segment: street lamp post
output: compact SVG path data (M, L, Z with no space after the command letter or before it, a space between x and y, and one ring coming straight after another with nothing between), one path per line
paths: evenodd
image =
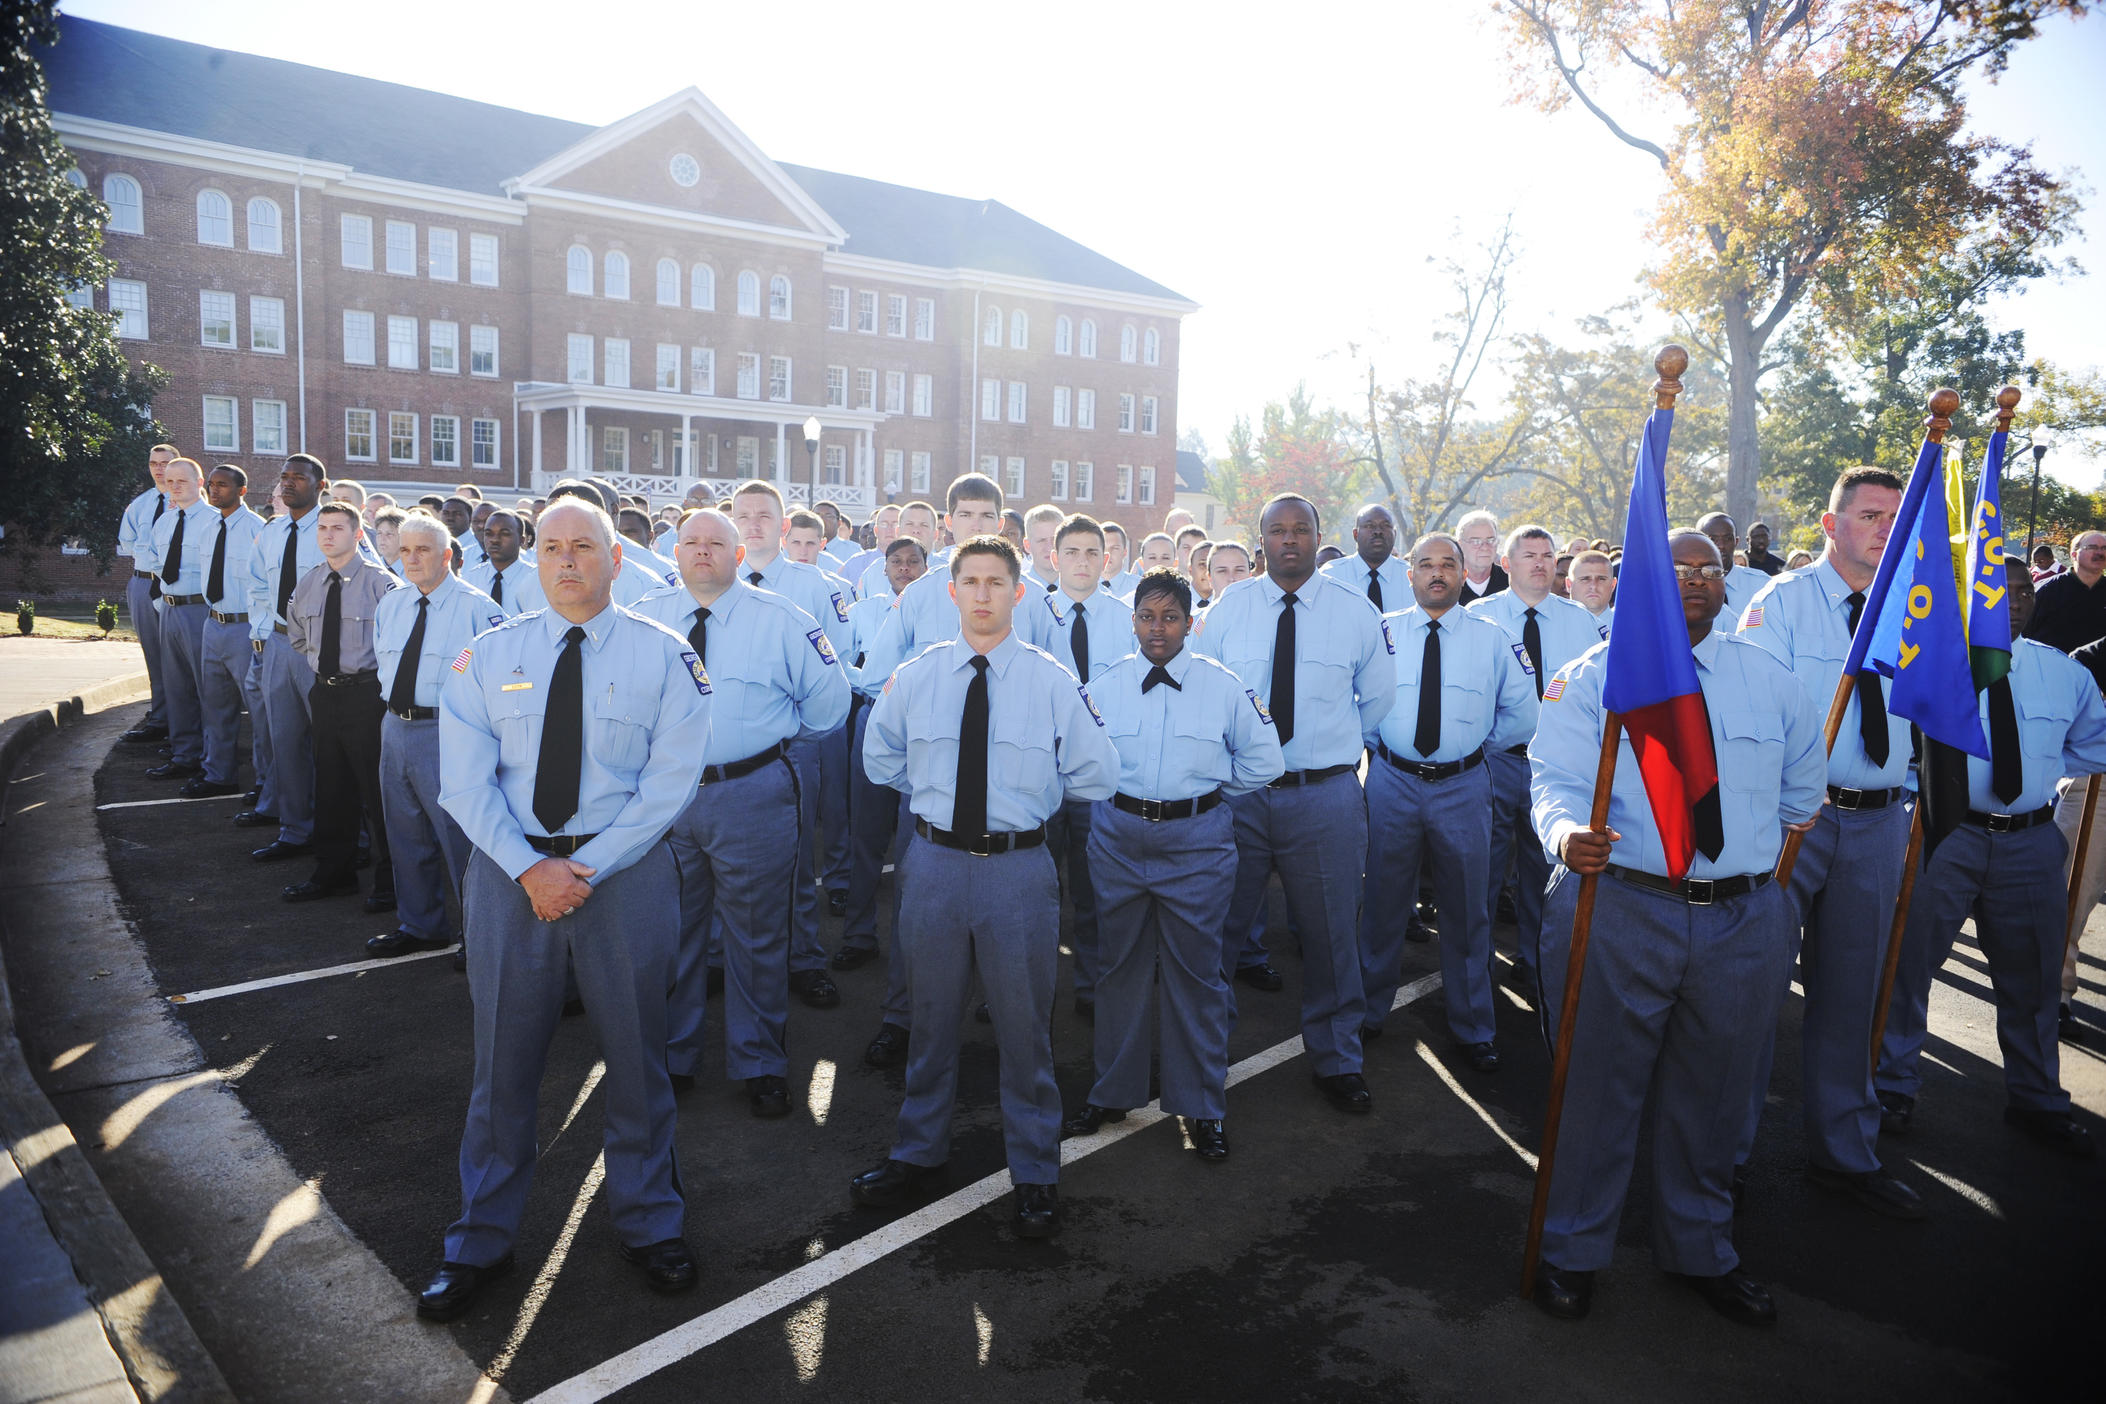
M809 416L802 427L810 461L811 489L807 505L817 502L820 496L818 457L822 427L816 416Z
M2034 465L2026 554L2029 564L2036 541L2038 504L2042 461L2048 451L2048 446L2037 435L2031 449Z

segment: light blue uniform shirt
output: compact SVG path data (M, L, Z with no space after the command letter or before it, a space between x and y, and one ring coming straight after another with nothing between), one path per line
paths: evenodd
M152 571L154 558L152 536L156 509L165 503L165 494L158 488L150 487L129 502L121 517L116 553L132 558L134 570Z
M1726 601L1717 619L1729 627L1740 618L1756 596L1771 583L1772 577L1752 567L1738 566L1730 569L1725 578Z
M1408 578L1408 563L1394 552L1381 563L1377 573L1380 577L1383 599L1381 608L1386 613L1392 613L1411 607L1415 599ZM1321 572L1365 596L1369 585L1370 571L1364 560L1356 554L1332 561L1321 567Z
M493 599L508 618L545 608L547 604L536 566L522 556L503 571L503 598L498 601L493 586L499 573L487 559L476 565L464 568L461 577Z
M471 567L483 564L487 561L487 554L472 529L454 539L461 549L463 573Z
M1544 683L1562 667L1608 637L1606 628L1583 607L1571 601L1548 594L1537 606L1528 606L1511 587L1505 590L1473 602L1466 607L1473 616L1488 619L1502 627L1516 646L1522 643L1529 608L1536 610L1542 655L1542 671ZM1731 623L1722 610L1719 620Z
M163 595L202 595L209 565L212 541L216 539L219 516L217 509L201 499L180 512L171 507L153 527L152 546L156 574L161 574L171 562L168 555L177 521L186 522L178 576L173 582L163 581Z
M1105 578L1104 585L1115 595L1131 600L1141 578L1140 573L1129 569L1123 569L1118 574Z
M580 648L584 718L579 807L560 832L597 835L571 858L598 871L588 881L599 884L649 852L695 795L710 737L709 681L683 638L626 610L611 606L587 623ZM450 665L440 704L441 802L473 844L515 880L544 856L528 845L525 835L546 833L532 807L549 683L571 621L550 609L515 618L481 636Z
M889 674L869 670L859 659L867 663L868 655L891 612L893 597L889 594L863 599L850 606L851 651L844 660L851 686L867 698L875 699Z
M2032 639L2015 639L2009 676L2023 752L2022 789L2018 798L2007 804L1994 794L1992 762L1968 756L1969 807L1980 812L2024 814L2054 801L2058 781L2066 776L2106 773L2106 706L2090 673L2066 654ZM1989 693L1985 688L1977 699L1985 737L1990 736Z
M1482 748L1495 752L1528 742L1537 727L1538 703L1532 675L1520 646L1498 624L1470 609L1450 608L1440 619L1441 684L1440 745L1432 755L1420 755L1415 742L1424 651L1431 620L1417 605L1385 616L1396 647L1396 704L1379 724L1379 739L1400 759L1428 764L1455 762Z
M1297 590L1294 732L1283 748L1287 769L1299 771L1355 763L1397 698L1394 648L1381 617L1365 595L1318 573ZM1194 648L1227 664L1278 716L1271 694L1274 646L1284 591L1267 575L1239 581L1220 594L1204 615Z
M1048 654L1025 643L1012 632L988 654L989 736L987 816L991 833L1033 830L1057 812L1065 799L1109 799L1118 784L1119 758L1083 687ZM871 782L905 791L914 814L936 828L952 829L963 709L975 652L961 640L951 639L930 646L892 674L872 710L865 734L865 771Z
M876 550L860 550L833 568L834 572L850 584L851 592L857 599L864 598L864 574L873 562L880 562L884 559L883 552Z
M1252 690L1217 660L1197 654L1188 645L1163 666L1178 688L1158 684L1144 694L1142 684L1155 666L1136 650L1115 661L1101 672L1090 688L1119 756L1119 791L1134 798L1172 801L1196 798L1219 789L1232 796L1260 789L1284 773L1284 761L1275 726Z
M622 543L623 555L620 570L613 583L612 597L615 604L625 607L632 606L646 596L680 583L677 569L661 564L659 558L623 538Z
M1849 587L1825 556L1818 565L1805 571L1768 578L1739 619L1740 637L1772 654L1793 671L1825 720L1851 646ZM1888 710L1888 763L1875 768L1866 753L1861 731L1861 708L1854 689L1828 760L1828 783L1855 789L1885 789L1908 784L1911 743L1909 722ZM1868 668L1889 698L1892 682Z
M391 700L397 672L418 617L418 602L428 598L425 635L419 650L414 706L437 707L453 661L476 636L505 622L502 610L476 587L450 572L428 597L418 588L396 589L383 596L375 612L374 647L382 699Z
M861 552L863 548L851 537L836 536L823 547L821 568L833 573L838 572L843 565Z
M847 651L852 642L848 628L849 591L845 581L818 567L793 561L785 554L779 553L759 572L762 577L759 587L782 596L810 615L826 633L837 655ZM741 562L737 579L749 584L753 568L749 562Z
M794 738L822 735L842 725L849 707L849 687L827 634L810 615L782 596L737 581L709 607L704 664L713 688L710 740L704 763L721 764L742 760ZM694 626L699 603L684 585L646 597L635 611L685 637Z
M260 515L244 505L223 516L214 508L205 528L200 569L201 589L210 585L212 557L217 549L222 524L226 530L225 552L222 561L222 590L217 598L208 596L207 603L216 612L228 614L246 612L250 607L248 574L255 543L266 524ZM195 525L186 530L186 549L190 531L197 530Z
M275 610L280 588L279 578L288 531L297 531L298 539L294 585L324 559L315 537L320 512L317 504L295 523L288 512L268 521L256 537L249 564L249 606L251 637L257 641L267 640L275 625L285 625L290 622Z
M1135 648L1131 603L1100 584L1099 590L1081 605L1087 620L1091 677L1081 681L1092 684L1114 663ZM1029 596L1017 607L1020 616L1028 611L1042 616L1036 620L1035 633L1026 630L1026 637L1073 671L1074 667L1072 632L1077 602L1057 588L1036 602ZM1152 795L1144 797L1163 798L1168 796Z
M1826 794L1822 717L1793 674L1765 651L1714 628L1692 651L1710 721L1719 788L1724 843L1717 861L1697 852L1687 877L1714 878L1773 871L1781 848L1781 822L1801 822L1816 815ZM1599 645L1554 674L1530 748L1533 823L1548 857L1556 863L1565 834L1587 825L1602 742L1602 687L1608 645ZM1623 836L1612 847L1611 863L1658 876L1667 876L1664 851L1628 734L1620 737L1607 826Z

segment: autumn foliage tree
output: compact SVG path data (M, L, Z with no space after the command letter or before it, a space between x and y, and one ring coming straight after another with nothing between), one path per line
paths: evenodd
M1230 430L1228 455L1212 465L1210 486L1223 503L1228 521L1254 536L1262 504L1277 494L1294 492L1316 505L1325 537L1340 536L1358 501L1366 471L1347 439L1347 426L1335 411L1315 409L1305 385L1298 385L1287 400L1268 403L1254 432L1247 418L1239 416Z

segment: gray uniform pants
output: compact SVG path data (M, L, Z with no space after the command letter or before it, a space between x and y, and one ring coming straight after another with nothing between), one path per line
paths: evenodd
M204 670L204 628L207 622L208 608L201 604L162 607L160 635L163 674L173 761L180 765L202 765L204 758L204 718L201 694Z
M821 930L812 837L818 832L818 798L825 781L826 763L822 753L833 732L825 736L795 739L788 743L788 754L798 780L800 839L796 855L795 885L788 966L792 972L824 971L829 964Z
M1368 836L1360 927L1360 967L1367 1027L1381 1027L1399 988L1405 932L1412 919L1422 871L1429 871L1441 914L1439 950L1443 993L1451 1035L1466 1045L1493 1041L1496 1031L1490 964L1492 956L1491 887L1487 879L1494 818L1492 782L1483 764L1446 779L1427 781L1401 770L1379 755L1369 762L1367 786Z
M1542 926L1544 891L1552 866L1533 827L1531 816L1530 765L1526 752L1493 752L1486 757L1494 794L1487 887L1488 913L1496 911L1498 894L1504 884L1509 860L1515 867L1514 902L1516 918L1516 949L1524 960L1535 965ZM1445 919L1446 900L1436 897L1436 902ZM1444 942L1448 924L1444 921L1440 929Z
M620 1242L639 1248L683 1235L684 1206L674 1150L675 1104L665 1064L666 1012L677 941L678 876L670 850L661 843L631 866L607 878L574 914L551 924L536 919L524 890L478 850L468 867L465 910L475 1043L474 1081L461 1147L462 1212L445 1234L445 1260L487 1266L511 1251L526 1205L537 1149L538 1096L548 1047L561 1017L568 968L573 969L604 1063L606 1194Z
M863 746L870 705L856 704L850 766L852 855L844 946L875 951L877 898L884 864L889 855L897 867L906 847L914 841L913 816L903 793L869 780L863 764ZM897 935L901 886L896 875L893 890L892 949L887 958L887 987L883 1008L884 1021L905 1029L912 1024L904 958Z
M271 735L273 802L267 811L280 819L279 841L294 844L310 843L313 832L314 757L309 695L315 680L314 670L290 644L287 635L274 631L266 643L263 677L266 717Z
M127 611L139 640L149 676L151 700L143 725L165 727L168 723L166 691L162 670L161 618L153 603L152 578L134 571L127 583L126 598Z
M668 1031L667 1066L673 1072L691 1076L700 1062L705 1021L707 944L713 922L722 932L721 956L725 973L726 1074L733 1079L786 1074L789 925L796 848L799 841L797 784L787 761L777 761L744 776L701 787L667 834L680 874L680 935Z
M1358 937L1359 909L1368 827L1367 804L1357 775L1345 772L1309 785L1264 789L1230 799L1239 861L1223 939L1224 977L1233 976L1237 954L1252 929L1253 914L1261 908L1272 871L1279 870L1291 923L1302 936L1302 1033L1317 1076L1361 1072L1361 1030L1366 1016Z
M1765 1039L1774 1023L1788 968L1789 899L1775 884L1703 906L1604 876L1598 882L1542 1249L1546 1262L1567 1270L1596 1270L1609 1265L1637 1148L1640 1119L1650 1089L1654 1101L1652 1239L1656 1265L1671 1272L1714 1277L1736 1268L1731 1181L1736 1147ZM1541 948L1546 1030L1554 1036L1561 1009L1579 876L1560 867L1547 895Z
M240 765L238 746L240 714L247 702L246 686L253 654L247 623L221 624L206 618L203 627L199 693L203 711L205 778L212 783L232 785L237 781ZM260 729L260 720L252 717L252 726Z
M1224 1118L1230 1005L1222 953L1224 929L1237 860L1233 814L1225 804L1199 816L1155 822L1124 812L1107 801L1095 804L1089 831L1090 862L1096 885L1101 967L1096 980L1095 1057L1096 1081L1088 1100L1093 1105L1124 1110L1148 1103L1152 1015L1161 1032L1161 1105L1165 1113L1199 1119Z
M450 889L458 898L471 846L455 821L440 805L439 726L437 719L408 721L390 712L382 718L380 776L386 843L393 866L399 930L425 940L441 940L451 935L445 900Z
M1056 864L1056 872L1064 872L1066 896L1073 912L1067 945L1073 956L1073 982L1077 997L1093 998L1099 972L1099 906L1092 878L1088 842L1095 803L1069 798L1048 822L1048 842Z
M264 656L251 642L245 645L247 662L242 684L245 701L250 715L252 764L258 797L253 807L257 812L275 816L276 791L272 775L272 758L269 720L265 701Z
M977 967L992 1019L999 1055L1000 1097L1008 1167L1015 1184L1052 1184L1058 1182L1061 1099L1054 1075L1049 1026L1058 964L1058 882L1044 845L981 858L916 838L902 857L898 873L904 892L898 942L909 958L912 1018L903 1102L891 1158L926 1167L948 1160L958 1072L960 1034Z
M849 884L850 862L850 733L845 724L817 739L820 768L820 792L817 797L818 827L821 855L820 874L828 891L845 891Z

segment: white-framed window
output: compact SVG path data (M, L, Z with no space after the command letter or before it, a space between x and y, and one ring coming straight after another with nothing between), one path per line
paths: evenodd
M1159 331L1152 326L1144 331L1142 342L1142 363L1152 366L1160 364L1161 340Z
M570 333L567 337L567 379L569 383L590 385L593 381L594 359L594 338L589 334Z
M346 213L340 216L340 261L346 269L372 270L373 266L373 224L369 216Z
M603 384L609 387L626 388L630 385L630 344L626 338L606 338L603 343Z
M775 402L789 402L792 398L792 366L790 357L770 356L769 361L768 399Z
M998 455L986 454L979 457L979 471L985 476L999 482L1001 478L1001 461Z
M84 283L66 292L66 300L69 305L77 309L91 312L95 310L94 288L92 284Z
M1074 464L1072 484L1072 499L1077 502L1090 502L1093 498L1094 474L1094 465L1088 461Z
M1095 390L1088 388L1081 388L1077 391L1076 404L1075 427L1081 429L1095 429Z
M981 381L980 416L983 421L999 421L1001 412L1001 383L998 379L986 378Z
M848 367L829 365L826 371L825 403L827 407L845 409L847 405Z
M827 289L827 329L835 331L846 331L850 329L849 311L850 299L850 288L831 284Z
M757 477L759 462L759 440L757 436L737 436L734 448L734 460L736 475L741 478Z
M369 312L346 310L343 314L344 362L350 365L375 365L375 315Z
M1025 460L1021 457L1009 457L1005 462L1003 479L1005 486L1005 493L1009 498L1021 501L1024 497L1025 489Z
M906 373L898 371L887 371L885 375L885 384L884 407L886 413L896 415L905 413L906 383Z
M755 317L760 316L760 286L758 274L746 269L737 275L737 315Z
M205 346L232 349L234 345L236 301L234 293L202 290L200 294L200 343Z
M488 326L471 326L469 348L469 371L472 376L493 377L498 376L499 338L497 328Z
M478 469L496 469L499 465L499 444L500 420L479 418L471 422L471 467Z
M416 247L416 225L410 222L390 220L385 222L385 271L391 274L415 276L417 270Z
M418 365L417 317L409 316L392 316L387 317L388 366L395 369L416 370Z
M856 409L868 411L876 409L876 372L872 369L860 368L855 371L854 388L854 404Z
M1118 396L1118 405L1116 427L1117 431L1123 433L1133 433L1134 425L1135 397L1129 393L1123 393Z
M1098 344L1097 327L1094 321L1086 318L1080 323L1078 353L1083 358L1096 358Z
M123 174L110 174L103 180L102 197L110 212L106 229L112 233L143 234L143 199L140 185L134 177Z
M202 447L209 452L232 453L239 450L238 419L238 399L227 396L204 396L203 401L203 426Z
M1073 323L1067 315L1056 316L1054 327L1053 346L1054 354L1065 356L1073 353Z
M621 474L628 472L628 431L626 427L604 426L601 432L601 446L600 465L602 473Z
M690 306L695 310L715 310L715 277L713 267L703 263L696 263L690 268Z
M431 372L443 374L457 374L459 370L459 327L457 323L434 321L428 324L428 365Z
M1029 349L1029 318L1027 312L1022 309L1016 309L1011 312L1010 323L1010 348L1020 350Z
M347 409L345 421L345 458L352 461L374 461L376 457L376 411L369 409Z
M882 488L888 493L897 493L902 489L905 467L905 452L898 449L887 449L883 451L882 470Z
M1070 428L1072 421L1072 388L1064 385L1056 385L1053 389L1052 414L1053 427Z
M657 261L655 273L655 298L658 305L679 307L681 303L681 271L678 262L670 258L662 258Z
M283 400L252 400L252 450L258 454L281 454L287 452L287 406Z
M991 347L998 347L1002 344L1004 324L1002 312L998 307L988 306L984 311L983 317L982 340L984 345Z
M459 280L459 232L451 228L431 227L426 229L426 260L427 276L433 280L454 282Z
M1049 500L1057 502L1067 501L1068 492L1068 462L1061 460L1053 460L1050 465L1049 476Z
M1137 359L1137 335L1135 327L1131 324L1123 324L1120 330L1119 358L1122 362L1131 363Z
M712 396L716 394L714 370L714 351L712 347L694 346L689 349L689 393L698 396Z
M1132 501L1133 465L1121 464L1117 466L1115 480L1115 501L1120 504L1127 504Z
M387 416L388 424L388 459L391 464L412 464L418 462L418 415L412 412L390 411Z
M434 467L460 467L459 417L433 415L430 424L431 462Z
M927 451L915 451L910 454L909 469L908 491L917 494L927 494L930 490L932 455Z
M656 345L654 385L657 390L669 392L679 392L680 386L681 346L661 343Z
M147 340L149 327L147 286L144 281L111 278L108 283L109 311L117 317L116 335L122 339Z
M933 413L933 376L925 374L916 374L913 379L913 389L912 412L916 417L930 417Z
M856 332L864 334L875 334L878 330L878 293L874 291L858 291L856 299Z
M1157 433L1159 397L1145 395L1140 402L1140 433L1152 435Z
M846 446L837 444L828 444L823 446L822 455L822 482L827 485L840 485L844 483L846 471Z
M76 189L85 191L87 187L86 178L76 166L66 170L63 178Z
M282 218L280 209L275 201L262 197L250 198L246 205L247 247L252 252L280 255L283 251Z
M923 341L934 341L935 301L931 298L917 298L915 306L913 338Z
M886 296L885 334L892 337L904 338L907 334L907 298L903 295L891 294Z
M760 397L760 356L756 353L738 353L736 365L736 398L757 401Z
M593 289L593 259L588 249L582 245L573 245L566 251L566 290L568 294L591 296Z
M1026 419L1027 385L1023 382L1009 382L1007 398L1008 420L1012 423L1025 423Z
M469 254L470 282L476 286L499 286L499 241L496 235L471 233L469 241Z
M792 295L791 282L787 275L778 274L771 277L769 285L769 318L776 320L790 320L792 316Z
M1138 504L1143 506L1154 505L1156 501L1156 469L1152 466L1141 466L1138 471Z
M629 262L625 253L617 250L609 250L603 257L603 296L612 299L627 300L630 294L629 271Z
M234 243L232 209L230 198L218 189L207 188L200 191L196 198L196 217L197 239L200 244L231 248Z

